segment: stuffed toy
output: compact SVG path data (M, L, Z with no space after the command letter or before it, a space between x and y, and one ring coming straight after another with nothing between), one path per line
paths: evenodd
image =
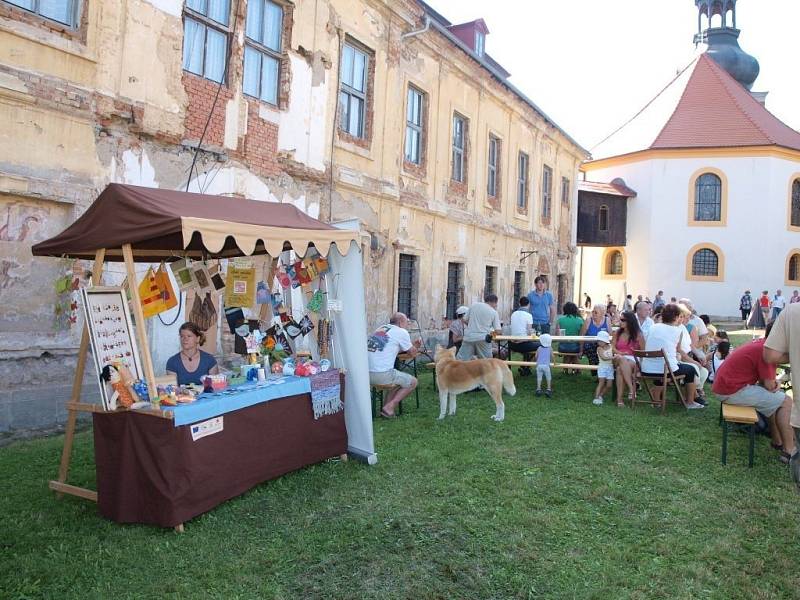
M128 408L140 400L138 395L133 386L134 380L128 368L124 365L120 363L106 365L101 374L101 379L110 384L115 393L111 399L112 403L116 401L116 405Z

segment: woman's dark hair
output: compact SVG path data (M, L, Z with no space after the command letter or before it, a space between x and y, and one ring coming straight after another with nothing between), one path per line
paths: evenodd
M626 331L629 341L637 340L641 329L639 325L638 320L634 312L630 312L626 311L621 314L621 320L626 323Z
M653 315L660 315L663 311L664 305L659 305L653 309Z
M709 315L705 314L702 314L698 316L703 322L706 326L710 324L710 319Z
M570 316L578 316L578 308L576 304L572 302L566 302L563 307L563 314Z
M206 341L204 332L200 329L198 325L190 321L186 321L179 329L179 336L181 331L189 331L193 334L199 338L199 345L204 345Z
M677 304L670 303L665 306L662 311L661 314L662 323L670 325L674 323L678 318L681 314L681 311Z
M719 330L716 335L718 337L726 340L728 339L728 335L727 331L723 330Z
M724 341L719 343L717 347L717 351L718 351L722 359L726 359L730 351L730 342Z

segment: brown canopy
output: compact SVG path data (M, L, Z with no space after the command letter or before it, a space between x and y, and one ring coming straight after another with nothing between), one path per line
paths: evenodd
M200 194L111 183L85 212L69 227L57 236L32 246L33 255L93 259L97 250L106 249L106 260L122 260L122 244L131 243L135 257L142 261L157 261L179 256L228 257L266 253L275 256L283 250L286 242L302 256L311 243L325 256L331 243L336 243L341 254L347 254L351 239L359 243L358 231L340 230L307 215L292 205L230 197Z

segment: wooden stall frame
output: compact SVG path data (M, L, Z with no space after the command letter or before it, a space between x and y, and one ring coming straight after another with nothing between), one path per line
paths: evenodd
M107 412L99 405L80 402L89 346L89 333L88 324L84 322L72 390L70 398L66 405L67 409L67 419L64 443L57 479L49 481L49 488L56 492L57 498L61 498L66 494L97 502L97 492L92 490L67 483L78 412ZM127 286L130 294L136 328L137 340L141 349L143 370L151 400L156 395L156 382L142 308L139 295L132 249L130 244L126 244L121 247L127 274ZM92 286L102 285L102 275L107 249L101 249L96 252L92 272ZM172 412L149 408L135 411L149 415L169 419L173 418ZM183 523L174 527L176 532L182 533L184 529Z

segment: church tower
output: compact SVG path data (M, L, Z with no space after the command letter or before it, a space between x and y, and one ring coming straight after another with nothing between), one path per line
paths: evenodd
M738 41L740 30L736 28L736 8L737 0L694 0L698 11L698 31L694 38L695 44L704 43L708 45L707 54L745 88L749 91L759 74L760 69L758 61L740 48ZM715 17L719 17L720 22L719 26L713 26L712 21ZM702 28L705 20L706 29Z

